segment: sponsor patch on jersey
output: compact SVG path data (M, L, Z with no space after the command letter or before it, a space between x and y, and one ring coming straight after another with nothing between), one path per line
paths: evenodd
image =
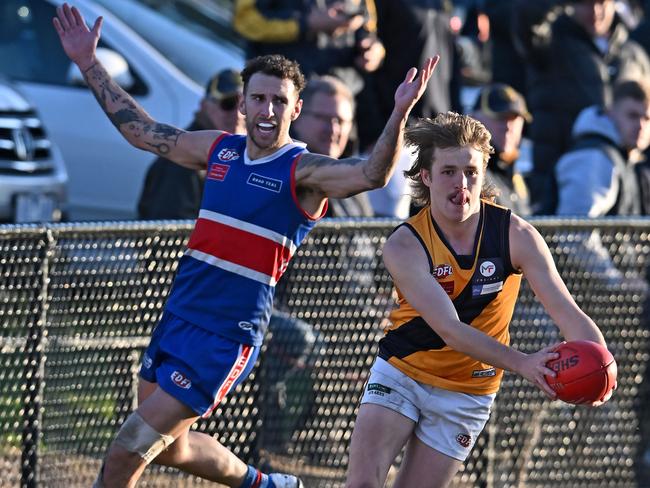
M458 444L465 448L469 448L471 446L471 442L472 440L471 435L467 434L459 433L456 437L456 442L457 440Z
M143 358L143 365L145 369L149 369L152 365L152 361L151 357L147 354L145 354Z
M179 387L185 389L190 389L192 384L190 379L182 373L178 371L174 371L171 375L171 379L174 384Z
M472 296L474 297L498 292L503 289L503 283L501 280L500 282L487 284L477 285L472 285Z
M253 329L253 324L249 322L245 321L240 321L238 324L238 325L242 330L249 331Z
M432 273L435 278L439 280L449 276L453 274L453 269L451 265L447 264L444 264L440 265L436 265L434 268L433 273Z
M443 289L448 295L452 295L453 294L455 289L454 282L455 281L448 281L446 282L439 282Z
M231 166L217 163L212 163L208 172L207 173L206 178L211 180L222 181L224 180Z
M282 181L272 178L260 175L253 173L251 173L248 179L247 184L254 186L278 193L281 191L282 185Z
M391 393L392 389L388 387L378 383L370 383L367 387L367 392L370 394L378 395L379 396L383 396Z
M496 264L489 260L484 260L486 261L482 261L479 265L479 271L483 277L491 277L496 271Z
M220 161L229 162L239 158L240 156L238 152L233 149L225 148L218 153L217 157Z
M472 373L472 377L477 378L489 377L493 377L496 376L496 369L494 368L487 368L489 369L479 370L474 370Z

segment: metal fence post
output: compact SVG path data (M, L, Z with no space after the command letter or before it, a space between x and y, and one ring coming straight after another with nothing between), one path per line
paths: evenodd
M39 315L37 321L30 321L25 346L25 383L22 396L23 416L21 470L21 488L38 488L38 450L41 437L42 417L42 401L44 386L44 369L45 363L44 344L47 334L48 285L49 277L49 263L53 249L54 241L51 229L46 227L44 237L45 241L40 268L41 277L38 298Z

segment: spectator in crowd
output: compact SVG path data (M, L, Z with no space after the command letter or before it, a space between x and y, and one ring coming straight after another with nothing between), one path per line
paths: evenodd
M384 59L384 49L376 34L376 21L374 0L326 0L317 2L300 0L234 0L234 29L248 41L247 58L274 53L278 53L298 62L305 76L332 74L343 80L355 95L363 89L363 73L375 71Z
M557 206L557 191L554 168L559 157L569 148L571 128L579 112L586 107L594 105L605 106L611 101L611 87L616 80L647 78L650 74L650 62L645 52L637 43L629 40L627 28L616 14L615 0L540 0L536 1L516 0L516 41L527 64L527 90L525 94L533 119L528 135L533 142L533 169L527 177L531 200L531 208L534 214L554 214Z
M612 104L608 107L593 106L585 109L580 113L573 127L574 143L570 150L561 157L555 168L559 198L557 213L561 215L579 215L591 217L610 215L638 215L641 211L641 197L637 174L634 167L648 143L650 135L650 86L644 81L626 80L615 85Z
M148 169L138 204L138 218L143 219L195 219L198 214L202 196L204 180L204 172L195 170L181 166L161 156L156 159ZM235 134L245 134L244 118L238 109L242 94L243 83L238 72L231 69L225 69L216 74L207 84L205 94L190 126L185 129L189 131L204 130L220 130Z
M408 170L412 165L415 159L414 153L411 148L404 147L400 154L396 169L388 184L383 188L372 190L367 193L375 217L394 218L405 219L410 215L411 199L410 187L404 172Z
M495 186L498 193L496 203L510 208L519 215L528 215L530 211L528 204L528 192L522 176L515 171L514 164L518 157L525 122L530 122L531 118L522 95L506 84L491 84L482 88L476 101L472 116L483 123L492 136L491 143L496 151L489 158L486 174L488 181Z
M526 87L524 62L514 44L512 28L514 14L515 0L484 0L482 7L489 20L490 30L490 45L491 79L492 83L503 83L511 86L520 93L525 93Z
M295 138L305 143L309 151L337 158L342 156L348 144L350 135L353 125L355 109L355 103L353 94L343 82L330 75L311 77L302 93L303 105L301 114L292 126L292 132ZM373 217L372 209L366 193L360 193L344 199L329 199L328 210L326 215L330 217Z
M644 160L636 164L634 168L636 172L639 185L639 189L641 198L641 215L650 216L650 162L646 152L646 156Z
M392 93L401 81L401 72L413 63L417 65L432 52L440 53L442 61L434 74L434 80L412 112L412 117L433 117L438 113L450 110L461 111L460 91L461 81L459 58L455 43L456 37L450 25L452 10L451 2L444 0L413 1L409 0L375 0L377 11L377 29L378 35L386 50L386 59L382 65L370 78L369 82L371 86L359 103L368 114L359 125L359 136L361 148L364 152L378 137L391 110Z

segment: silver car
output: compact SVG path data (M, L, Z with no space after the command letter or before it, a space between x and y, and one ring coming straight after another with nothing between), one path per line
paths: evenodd
M60 220L63 215L68 177L62 158L58 150L51 142L36 111L23 95L5 79L0 78L0 222L43 222Z

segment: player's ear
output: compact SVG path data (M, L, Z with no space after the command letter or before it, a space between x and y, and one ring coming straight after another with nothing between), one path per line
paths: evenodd
M302 109L303 101L302 99L298 99L295 105L291 116L291 120L294 121L298 118L300 114Z
M246 115L245 98L245 96L243 95L239 95L239 105L238 107L239 111L242 115Z
M431 173L429 170L422 168L420 171L420 177L423 183L428 187L430 187L431 183Z

